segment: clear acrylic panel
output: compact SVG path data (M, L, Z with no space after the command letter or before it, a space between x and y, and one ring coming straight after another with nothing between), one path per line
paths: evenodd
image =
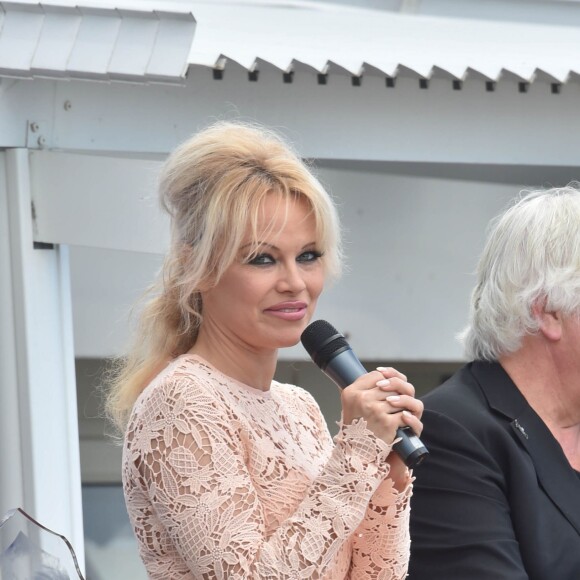
M67 538L45 527L20 508L16 508L6 513L0 520L0 580L85 580L81 572L72 546Z

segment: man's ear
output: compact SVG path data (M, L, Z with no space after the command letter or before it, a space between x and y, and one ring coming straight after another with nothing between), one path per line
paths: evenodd
M560 311L551 311L546 308L546 301L545 297L540 299L536 300L532 306L532 314L537 321L539 326L539 331L543 334L545 338L551 341L559 341L562 334L562 317Z

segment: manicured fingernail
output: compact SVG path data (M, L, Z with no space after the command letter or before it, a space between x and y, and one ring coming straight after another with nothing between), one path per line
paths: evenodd
M380 387L386 386L390 384L390 380L386 379L381 379L375 384Z
M387 396L386 400L390 402L395 402L400 400L400 396L397 395Z
M414 416L412 414L412 413L406 410L403 410L402 413L407 416L410 417Z
M388 368L388 367L379 366L376 370L377 370L381 372L390 370Z

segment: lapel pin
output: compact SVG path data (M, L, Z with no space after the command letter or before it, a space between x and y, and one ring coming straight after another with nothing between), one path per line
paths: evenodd
M515 419L513 424L522 434L526 439L529 439L527 434L523 426L519 423L517 419Z

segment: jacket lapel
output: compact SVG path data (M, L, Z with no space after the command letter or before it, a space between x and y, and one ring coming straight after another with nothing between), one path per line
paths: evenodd
M542 420L528 404L523 396L511 379L498 363L485 363L477 362L472 364L472 371L478 380L491 408L503 414L509 419L512 432L526 450L533 461L539 481L542 487L563 515L580 535L580 480L569 464L561 447Z

